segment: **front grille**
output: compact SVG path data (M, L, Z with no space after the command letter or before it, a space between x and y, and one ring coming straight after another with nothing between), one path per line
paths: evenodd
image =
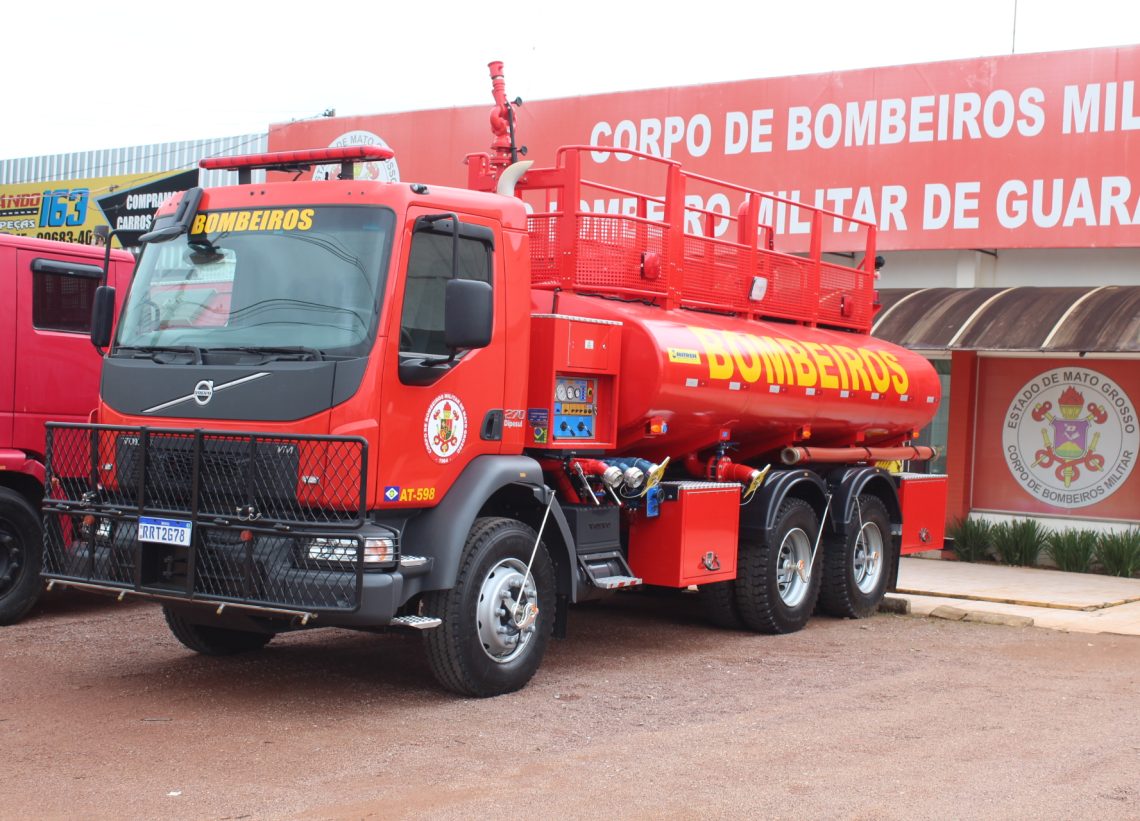
M255 523L261 526L323 526L355 528L363 522L365 507L366 444L363 439L314 436L309 437L79 425L50 424L47 449L50 478L56 479L57 500L82 503L95 510L121 510L127 508L205 520L215 525Z
M47 444L47 493L44 500L45 576L160 594L290 608L356 610L363 580L363 538L351 532L364 525L366 512L366 442L358 438L284 436L85 425L48 424ZM177 527L189 522L189 545L138 540L142 518L167 521ZM355 557L342 562L311 560L305 553L312 539L328 534L340 544L355 546Z

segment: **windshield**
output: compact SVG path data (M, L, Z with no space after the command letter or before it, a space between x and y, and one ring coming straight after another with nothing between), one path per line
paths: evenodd
M199 212L190 235L145 247L118 326L115 350L193 350L196 355L212 350L273 348L349 356L366 355L374 338L395 219L390 209L344 206L290 207Z

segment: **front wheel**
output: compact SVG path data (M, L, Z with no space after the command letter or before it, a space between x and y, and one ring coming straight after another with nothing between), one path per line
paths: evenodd
M202 625L189 620L179 609L164 606L163 611L168 625L175 638L189 649L204 655L217 656L231 655L260 650L273 638L273 634Z
M885 594L890 572L890 523L886 508L880 499L871 495L860 495L857 500L856 513L843 536L826 538L823 547L823 579L819 608L826 614L843 618L866 618L876 611Z
M529 575L526 568L537 539L534 530L519 521L503 518L481 518L476 521L467 538L454 588L424 595L424 612L443 618L442 626L424 633L428 659L436 678L446 689L461 695L487 697L515 691L526 685L540 666L552 631L555 602L555 590L553 566L544 545L539 544Z
M0 625L14 624L28 613L38 598L40 586L39 576L43 554L43 544L39 519L34 509L22 496L7 488L0 487Z
M741 536L735 592L739 617L747 628L763 633L780 634L798 631L807 624L818 598L821 574L810 565L818 527L817 515L809 504L799 498L789 498L782 501L769 537Z

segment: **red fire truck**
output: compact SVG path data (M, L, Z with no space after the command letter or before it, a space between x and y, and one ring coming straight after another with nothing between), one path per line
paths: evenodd
M42 540L38 509L44 493L44 425L47 419L86 421L97 403L100 359L89 343L92 298L103 279L103 249L0 233L0 290L5 308L0 314L0 625L16 622L29 611L39 596ZM119 250L112 255L108 284L127 285L134 258Z
M236 169L238 185L190 192L160 209L113 338L106 291L98 295L92 337L106 352L97 423L50 428L45 575L52 582L160 601L173 634L192 650L214 655L262 648L278 632L322 626L420 629L438 681L454 692L484 697L515 690L533 677L552 635L564 635L569 605L634 587L696 588L718 624L770 633L795 632L815 610L849 618L872 614L895 577L900 550L941 546L945 483L886 472L876 461L928 459L932 451L907 444L936 412L939 378L923 358L867 335L875 309L874 225L684 171L675 161L618 149L567 147L544 169L518 160L500 64L493 64L492 151L468 156L470 189L355 179L354 165L392 157L374 145L207 160L202 167ZM587 176L587 153L613 149L661 174L650 191L629 191ZM779 208L796 208L813 228L806 247L781 250L770 215ZM619 215L587 212L590 190L619 194L634 206ZM855 260L823 254L824 235L859 237ZM725 193L739 208L731 214L703 210L710 188ZM279 181L250 185L253 169L281 172ZM304 171L331 165L341 172L296 182Z

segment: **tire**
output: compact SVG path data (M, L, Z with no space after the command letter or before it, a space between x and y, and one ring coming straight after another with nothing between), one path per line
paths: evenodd
M843 537L832 535L823 539L823 578L819 604L821 612L841 618L865 618L875 613L886 591L891 568L890 523L886 507L880 499L871 495L860 495L858 499L857 513Z
M429 592L423 599L423 613L443 618L442 625L423 634L429 663L439 683L446 689L464 696L487 697L515 691L528 684L540 665L551 636L555 612L555 587L553 566L544 545L539 545L527 584L521 584L537 537L533 529L515 520L503 518L477 518L465 543L455 585L451 590ZM523 623L521 631L512 620L508 608L513 610L521 597L523 607L518 610ZM525 607L531 604L537 605L537 614L530 615Z
M746 628L740 616L737 603L734 580L699 585L698 596L706 616L713 625L727 629L740 630Z
M176 609L164 606L163 611L168 625L175 638L191 651L210 656L223 656L256 651L266 646L273 637L273 633L264 633L201 625L187 620L183 613Z
M809 620L818 598L822 573L811 572L806 583L794 567L800 560L807 566L815 543L818 521L812 506L797 498L788 498L780 505L769 542L760 537L742 536L738 561L738 575L735 581L735 595L740 618L747 629L770 634L784 634L801 630Z
M27 614L38 599L41 585L39 577L43 559L43 540L39 517L29 502L22 496L7 488L0 487L0 625L15 624Z

